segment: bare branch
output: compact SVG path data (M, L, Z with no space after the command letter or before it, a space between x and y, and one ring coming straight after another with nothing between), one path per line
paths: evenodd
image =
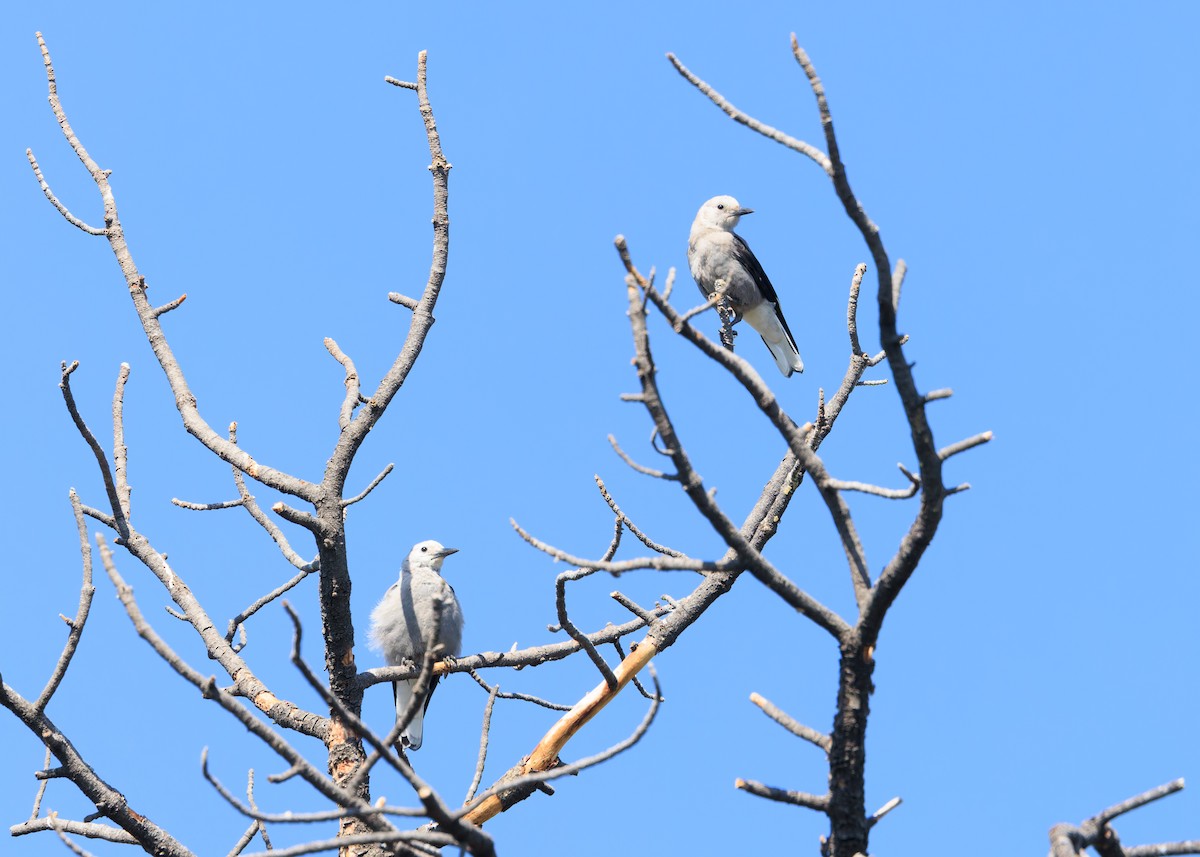
M738 778L735 782L734 787L754 795L776 801L804 807L820 812L827 812L830 802L830 794L814 795L809 793L768 786L760 782Z
M1105 809L1076 827L1068 824L1058 824L1050 829L1051 857L1073 857L1089 847L1095 848L1102 856L1119 855L1126 857L1150 857L1156 855L1200 854L1200 840L1196 840L1131 847L1122 846L1115 830L1108 825L1116 817L1184 789L1184 780L1180 778L1149 790Z
M467 804L471 802L481 782L487 757L492 712L500 689L499 684L491 688L487 702L485 706L481 728L479 752L474 774L463 802ZM479 680L476 674L472 672L472 676Z
M351 498L341 500L342 507L347 507L363 500L391 473L394 468L394 463L390 463L358 494Z
M831 484L838 490L845 491L855 491L870 494L888 499L907 499L915 496L920 487L920 479L901 464L897 464L898 467L911 483L907 488L899 489L890 489L866 483L851 481L832 480Z
M130 374L130 365L123 362L120 367L112 402L113 442L113 452L114 474L117 492L121 502L120 512L128 520L131 516L131 488L128 482L128 473L127 448L124 441L123 406L124 389Z
M693 468L659 395L656 379L656 369L650 347L644 302L639 300L638 289L673 323L678 314L633 266L624 237L619 235L614 241L629 275L627 279L628 314L635 341L635 361L645 397L645 405L653 420L658 434L669 449L682 487L694 505L752 574L792 606L837 638L850 629L845 622L832 611L814 599L771 565L719 508ZM683 325L683 335L731 372L755 398L756 403L787 440L791 451L819 485L828 477L808 441L813 426L798 427L783 411L774 395L748 363L737 355L722 349L690 325ZM865 588L866 560L850 521L849 510L836 492L826 488L821 492L831 510L854 574L855 587L860 599Z
M327 522L309 513L298 510L280 501L271 506L273 512L290 522L306 528L316 536L328 538L333 535L331 527Z
M563 572L556 577L555 586L555 600L559 626L574 640L578 643L599 671L610 689L616 689L618 681L611 668L585 634L576 627L569 617L565 597L565 589L567 581L576 580L595 572L595 568L580 568L573 571Z
M92 561L90 544L80 501L75 491L71 489L69 495L79 535L82 565L82 579L78 609L74 620L66 620L69 629L67 641L52 673L34 705L34 709L39 715L43 712L64 677L77 648L89 613L95 590L92 580ZM38 807L35 802L33 816L37 815Z
M615 690L602 683L585 697L546 734L528 757L512 769L490 789L460 810L458 817L473 824L481 824L528 796L540 784L552 779L575 774L615 756L636 744L652 724L662 697L660 686L652 665L647 668L655 684L655 692L647 713L637 728L628 738L597 754L568 765L561 765L557 756L572 736L607 704L643 666L647 666L655 650L652 644L644 642L616 669L621 682Z
M104 233L116 257L147 339L170 385L185 428L215 454L259 481L285 493L314 500L319 493L315 485L261 465L250 456L217 434L200 415L194 395L160 325L159 316L149 302L146 293L146 284L135 263L126 241L109 180L109 171L101 168L91 157L71 127L58 95L56 78L48 49L39 32L37 38L43 58L49 90L50 106L67 141L95 183L102 199L106 226Z
M91 226L73 215L55 196L42 174L38 164L31 149L27 148L26 155L42 190L45 196L67 221L88 234L96 236L102 236L106 234L105 230Z
M223 501L208 503L198 503L182 500L178 498L172 498L171 503L176 506L183 509L195 511L209 511L222 510L241 507L245 505L246 499L244 496L234 500Z
M524 540L537 549L560 561L583 568L590 569L589 573L596 571L605 571L618 574L641 569L651 569L661 571L688 571L701 572L727 570L732 564L725 562L715 562L699 560L680 555L671 555L639 558L620 561L600 559L593 560L581 558L541 541L524 530L514 520L510 519L510 524Z
M1166 855L1193 855L1200 854L1200 839L1176 842L1124 847L1125 857L1166 857Z
M676 474L670 474L641 465L632 459L619 445L614 435L609 434L608 439L614 450L630 468L644 475L671 481L680 481L680 476ZM636 401L645 402L644 395L639 394Z
M757 693L752 693L749 700L757 706L769 717L793 734L813 744L828 754L831 747L831 739L828 734L819 732L802 724Z
M35 778L39 780L39 786L35 794L35 798L30 816L30 821L35 821L39 815L42 800L44 796L50 779L49 771L52 755L49 747L47 747L43 764L43 771L35 773ZM39 776L39 774L45 774L45 776Z
M652 700L656 699L660 702L665 701L660 695L654 694L650 694L645 688L638 677L636 675L631 678L631 682L639 692L642 697L648 700ZM612 644L619 657L622 661L628 656L621 644L619 640L613 640Z
M1100 824L1106 824L1117 817L1184 789L1186 783L1182 777L1146 791L1107 808L1096 815L1092 820Z
M610 595L612 598L632 613L646 621L648 628L655 620L654 614L646 610L619 591L613 591Z
M532 695L515 692L499 692L499 685L491 686L480 676L477 670L472 669L467 672L476 683L490 694L496 693L497 697L503 699L509 699L528 702L551 710L566 711L570 710L572 706L553 702Z
M944 447L937 452L937 456L943 461L955 455L990 441L993 437L992 431L987 431L974 436Z
M325 840L308 842L298 845L249 854L244 857L300 857L307 854L338 850L344 853L354 853L353 846L380 844L390 844L399 853L424 857L437 854L438 849L458 844L452 836L434 831L404 831L351 834ZM417 844L432 845L432 852L417 848Z
M102 779L85 761L68 738L46 715L4 682L0 680L0 704L9 710L59 759L63 767L62 776L68 778L93 805L106 807L106 816L125 831L148 852L173 857L191 857L191 853L165 831L129 806L125 796ZM39 821L30 821L25 825L37 825Z
M415 310L419 305L419 301L407 296L401 294L397 292L389 292L388 299L392 302L403 306L411 310Z
M260 823L254 820L227 854L227 857L239 857L260 830Z
M534 667L553 661L560 660L581 650L582 646L575 639L562 642L507 652L485 652L469 656L455 658L452 664L444 661L437 664L434 671L435 675L491 668L518 667ZM379 683L415 677L418 671L415 667L379 667L359 672L357 679L359 685L364 688ZM637 619L621 625L609 625L598 631L586 636L593 645L603 645L633 633L645 627L644 621ZM673 610L668 605L655 609L655 615L660 617Z
M48 819L50 828L55 832L62 843L73 853L79 857L93 857L92 853L77 845L71 840L67 836L65 832L59 824L56 813L51 813Z
M674 326L675 332L680 332L684 324L688 322L694 317L714 307L725 298L723 291L718 291L709 296L708 300L702 304L687 311L680 315Z
M896 264L892 277L892 304L893 312L897 312L903 283L907 272L907 266L905 260L899 259Z
M165 304L155 308L151 311L153 316L156 318L169 312L179 307L187 298L187 294L183 293L177 298Z
M890 812L902 804L902 800L898 795L888 801L871 815L868 820L869 827L872 827L885 817Z
M49 830L55 830L85 837L124 844L138 845L140 841L121 828L108 825L61 819L56 814L34 819L8 828L10 835L16 837Z
M286 537L275 523L263 512L247 489L243 475L237 467L232 467L232 475L242 501L242 505L251 516L268 534L277 545L285 558L294 566L306 572L319 569L319 559L307 562L292 549ZM237 444L237 425L236 421L229 424L229 439L231 443Z
M278 598L297 585L306 577L314 571L319 570L319 563L314 562L307 565L295 576L270 592L261 597L230 620L229 626L225 638L227 642L232 643L238 627L242 625L245 621L268 604Z
M857 306L861 283L867 269L866 263L859 263L853 273L847 309L847 323L852 355L860 355L864 353L860 345L857 327Z
M405 711L401 713L386 740L378 737L361 719L328 690L303 660L300 654L302 628L298 616L286 601L284 606L293 623L294 631L291 660L308 682L336 712L339 717L374 748L374 752L347 781L347 791L354 792L375 758L385 761L411 784L430 818L474 854L490 857L495 853L491 838L477 827L463 824L448 808L434 790L417 775L402 753L391 753L387 746L399 737L424 700L421 684L432 677L436 647L436 637L443 601L436 597L433 602L434 614L426 644L425 662L411 701ZM343 842L352 837L344 836L339 838Z
M680 552L665 546L657 544L646 536L619 507L608 491L606 485L599 476L595 474L594 478L604 499L622 524L645 545L656 552L675 557L682 557L685 555Z
M201 760L201 772L203 777L226 802L237 811L247 817L261 823L302 824L331 821L353 817L359 818L370 815L390 815L400 817L425 817L424 808L389 806L379 803L355 809L341 808L323 811L306 813L289 811L281 813L268 813L260 811L256 806L244 803L226 787L221 782L209 769L208 756L208 747L202 749ZM267 777L273 781L279 781L281 777Z
M100 470L105 489L113 514L111 525L122 538L128 538L129 530L127 519L122 510L124 506L105 453L78 411L70 385L70 376L79 367L79 362L75 361L69 365L63 361L60 388L67 408L78 431L92 451Z
M397 81L393 85L415 89L418 96L418 105L425 127L432 162L429 168L433 178L434 211L432 220L434 235L429 276L421 298L414 302L396 293L389 294L389 298L409 308L413 313L405 341L399 353L373 393L354 417L343 429L326 469L325 481L340 494L351 462L358 449L404 383L423 347L426 338L434 323L433 312L445 277L449 250L448 177L452 167L443 154L434 116L427 89L427 52L421 51L418 56L417 82L412 87Z
M336 784L313 766L278 733L239 703L233 695L219 688L212 677L206 678L180 658L153 629L144 618L130 588L119 574L102 539L100 553L105 569L117 588L118 595L138 634L182 677L198 688L206 699L211 699L232 715L248 730L289 763L301 777L321 794L341 806L359 809L369 806L366 802ZM272 696L275 706L268 705L266 713L274 719L279 719L280 701ZM389 827L384 821L367 818L366 823L380 826L375 829L385 829ZM283 722L295 723L295 728L301 728L303 721L297 718L288 719L285 714ZM252 699L257 708L264 708L264 700Z
M353 412L361 397L358 372L351 358L343 352L332 338L326 336L324 343L327 350L343 367L345 371L345 380L346 394L341 407L339 418L339 426L343 431L347 428L353 416Z
M681 75L734 120L771 139L810 158L827 173L833 173L829 158L814 146L790 136L749 116L736 108L710 86L690 72L672 53L668 53L667 57Z

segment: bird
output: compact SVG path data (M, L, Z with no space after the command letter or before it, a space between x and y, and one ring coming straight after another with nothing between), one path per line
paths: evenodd
M441 598L442 604L436 632L435 646L440 647L443 655L453 657L460 654L464 621L462 611L453 589L439 574L445 558L459 551L432 540L425 540L414 545L402 563L398 580L389 588L371 614L370 643L372 648L381 651L389 665L396 666L407 660L418 664L425 655L435 621L435 599ZM416 751L423 745L423 718L438 679L433 677L429 690L400 736L399 745ZM417 678L400 680L393 683L396 715L399 719L411 703Z
M733 231L742 216L752 213L753 209L743 208L733 196L721 195L709 199L700 207L690 230L688 253L689 268L702 294L707 299L721 288L735 313L735 322L743 318L760 334L785 378L805 369L793 336L781 311L777 294L761 265L745 241Z

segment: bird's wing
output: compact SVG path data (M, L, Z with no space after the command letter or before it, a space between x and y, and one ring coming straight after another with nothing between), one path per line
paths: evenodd
M796 348L795 339L783 315L778 297L773 286L758 260L745 241L738 234L730 232L733 241L731 252L733 256L751 276L763 297L774 304L776 315L791 342L793 349Z
M778 304L778 298L774 288L758 260L744 240L735 233L730 233L733 240L730 250L732 256L751 276L763 297L772 302Z

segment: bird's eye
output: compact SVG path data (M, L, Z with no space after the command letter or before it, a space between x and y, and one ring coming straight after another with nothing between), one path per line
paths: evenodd
M725 207L725 205L723 204L718 204L717 207L718 210L723 210Z
M428 547L424 546L421 547L421 552L425 553L426 552L428 551Z

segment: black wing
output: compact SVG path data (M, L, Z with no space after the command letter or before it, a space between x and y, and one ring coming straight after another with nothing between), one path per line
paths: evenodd
M778 297L774 288L758 260L746 242L737 233L730 233L733 239L732 255L751 276L763 297L774 304L777 317L788 336L793 348L796 348L795 339L783 315Z

